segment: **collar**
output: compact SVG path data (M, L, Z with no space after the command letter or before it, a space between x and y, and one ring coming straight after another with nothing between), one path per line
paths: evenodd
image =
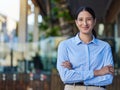
M82 43L84 43L79 37L79 33L77 33L75 37L75 43L78 45ZM94 36L93 34L93 38L88 44L92 43L97 44L97 40Z

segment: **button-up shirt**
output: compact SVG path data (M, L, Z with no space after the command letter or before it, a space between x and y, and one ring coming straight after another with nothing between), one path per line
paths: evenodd
M105 66L109 65L113 65L113 58L110 45L106 42L98 39L93 36L93 40L88 43L87 44L80 40L79 36L79 32L77 35L73 37L63 41L61 41L58 47L57 64L57 68L61 78L64 83L69 83L84 82L85 85L94 85L99 86L108 85L112 83L113 77L111 74L107 74L102 76L94 76L94 70L98 70ZM65 61L69 61L71 63L72 67L72 69L69 69L62 66L62 62L64 62Z

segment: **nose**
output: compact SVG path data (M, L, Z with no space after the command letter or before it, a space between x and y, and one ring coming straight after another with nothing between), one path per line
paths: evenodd
M84 20L83 24L86 25L87 25L87 20Z

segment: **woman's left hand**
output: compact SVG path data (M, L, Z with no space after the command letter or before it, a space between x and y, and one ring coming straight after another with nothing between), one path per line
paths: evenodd
M69 69L72 69L72 64L68 61L64 61L66 62L62 62L62 66Z

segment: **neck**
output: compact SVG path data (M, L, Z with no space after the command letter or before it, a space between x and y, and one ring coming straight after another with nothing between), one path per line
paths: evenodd
M80 32L79 37L84 43L89 43L92 39L92 37L93 39L92 34L81 34Z

